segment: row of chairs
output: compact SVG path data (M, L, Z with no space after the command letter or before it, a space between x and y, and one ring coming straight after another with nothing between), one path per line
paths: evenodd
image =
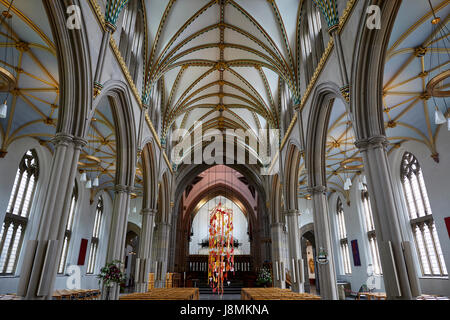
M82 289L78 290L58 290L54 291L53 296L53 300L95 300L100 298L101 294L100 290L96 289Z
M243 288L241 292L241 296L242 300L319 300L322 298L316 295L305 293L295 293L289 289L271 288Z
M136 293L120 296L118 300L199 300L199 288L154 288L145 293Z

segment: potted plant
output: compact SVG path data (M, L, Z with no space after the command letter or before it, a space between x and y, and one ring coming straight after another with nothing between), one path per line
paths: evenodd
M259 272L256 282L257 285L259 286L266 287L272 283L272 279L270 271L265 267L262 267Z
M98 275L99 283L102 283L104 289L106 287L106 292L105 299L109 301L110 289L114 284L121 285L125 282L125 276L121 270L121 265L122 265L121 261L115 260L109 263L108 263L100 270L100 274Z

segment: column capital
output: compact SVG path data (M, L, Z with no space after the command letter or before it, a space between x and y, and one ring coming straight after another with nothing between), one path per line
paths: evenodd
M131 193L134 189L134 187L125 185L121 185L119 184L114 186L114 192L117 193L127 193L127 194Z
M146 209L142 209L140 213L142 215L156 215L157 211L157 209L145 208Z
M387 139L384 135L378 135L366 139L362 139L355 142L355 146L361 151L365 151L369 149L383 148L385 149L389 144L389 143Z
M288 216L298 216L300 212L299 211L298 209L288 209L290 210L286 210L285 213Z
M79 137L74 137L73 140L74 145L75 143L75 148L77 149L81 149L85 146L87 145L87 140L83 138Z
M162 226L171 227L171 223L167 222L160 222L158 223L157 224L157 225Z
M325 186L313 186L308 188L307 191L312 194L326 194L327 191L327 187Z
M66 147L73 142L74 138L72 135L64 133L57 133L51 140L51 141L55 146L56 147L61 146L65 146Z

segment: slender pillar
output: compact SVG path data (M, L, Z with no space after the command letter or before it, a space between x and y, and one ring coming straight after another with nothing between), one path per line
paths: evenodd
M141 211L142 219L142 225L139 250L138 255L136 262L136 275L135 277L137 281L136 292L141 292L139 293L147 292L148 288L148 280L151 264L151 251L153 239L153 229L154 221L157 210L155 209L144 209Z
M368 184L368 190L370 194L375 227L380 254L380 258L383 271L383 276L388 299L411 299L415 296L420 295L420 288L417 275L411 254L411 244L407 241L403 241L400 227L398 210L394 198L392 176L387 156L386 147L389 144L385 136L375 136L368 139L357 141L355 144L362 154L365 172Z
M94 79L94 98L98 96L101 92L103 88L103 86L101 83L101 78L103 71L106 53L107 48L110 41L111 36L115 29L114 29L108 24L107 30L103 33L102 40L99 53Z
M31 300L44 300L52 298L53 289L66 226L80 152L86 141L66 134L57 134L54 139L55 148L50 171L50 176L45 196L45 200L37 235L35 240L29 240L26 245L25 258L22 266L17 294Z
M292 271L292 275L291 279L292 283L292 290L295 292L304 293L304 279L302 270L303 268L303 263L301 253L301 248L299 232L299 220L298 218L299 214L299 210L288 210L286 214L288 226L289 253L290 259L289 264Z
M108 263L116 260L124 262L127 221L130 203L130 194L134 188L122 185L115 185L115 195L113 203L113 214L109 238L108 245L108 249L106 263ZM119 296L119 292L120 286L114 285L110 291L110 300L117 300Z
M285 281L284 266L282 251L283 242L282 238L283 234L283 223L275 223L271 225L272 250L272 258L273 280L273 285L280 288L285 289L286 287Z
M316 243L317 262L319 279L320 293L323 299L330 300L336 300L338 299L336 274L334 260L333 249L331 239L331 230L327 200L326 187L322 186L311 188L308 191L312 194L313 200L314 230ZM321 255L325 259L318 259Z
M346 67L345 57L343 52L341 39L340 34L337 30L338 29L333 29L330 33L333 38L334 43L339 63L340 75L342 83L344 86L349 84L348 75Z
M155 288L164 288L165 286L166 275L168 263L169 245L170 235L170 231L171 225L168 223L162 222L158 224L159 237L158 241L157 256L157 264L158 262L157 272L155 276Z
M110 1L107 5L105 13L105 31L103 35L98 58L97 65L94 78L94 98L100 94L103 87L101 83L101 78L103 71L107 48L110 41L111 36L115 31L117 27L116 23L120 13L124 6L128 2L123 2L122 6L116 1Z

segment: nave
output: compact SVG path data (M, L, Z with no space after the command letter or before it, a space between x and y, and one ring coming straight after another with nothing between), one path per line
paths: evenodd
M319 300L449 300L450 220L449 211L450 116L448 102L450 0L68 0L0 0L0 224L0 300Z

